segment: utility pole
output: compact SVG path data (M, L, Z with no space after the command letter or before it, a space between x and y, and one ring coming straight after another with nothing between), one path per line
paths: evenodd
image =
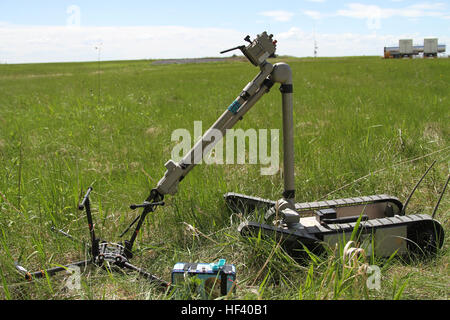
M318 48L316 38L315 27L314 25L313 32L314 48L314 58L317 58Z

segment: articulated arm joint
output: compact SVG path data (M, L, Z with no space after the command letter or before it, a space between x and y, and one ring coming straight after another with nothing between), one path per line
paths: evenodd
M158 183L156 188L158 192L162 195L169 194L173 195L177 193L178 185L179 181L183 176L183 168L172 160L166 162L165 166L167 170L164 176Z
M280 87L280 92L284 94L285 93L293 93L293 85L291 84L282 84Z

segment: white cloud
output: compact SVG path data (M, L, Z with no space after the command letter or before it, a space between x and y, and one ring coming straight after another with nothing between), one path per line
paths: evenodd
M239 40L244 38L245 34L232 29L208 28L192 28L180 26L153 26L131 27L77 27L55 26L14 26L8 25L4 27L0 26L0 61L11 63L40 62L85 61L95 61L98 57L95 47L98 43L102 43L101 60L137 59L160 58L187 58L203 56L219 56L219 52L239 44Z
M446 4L441 2L431 3L426 2L424 3L419 3L400 8L383 8L376 5L372 5L357 3L351 3L346 5L347 9L341 9L336 12L334 16L339 16L360 19L366 19L368 28L371 29L380 29L381 25L381 20L396 17L415 19L423 17L435 17L444 18L449 13L445 13Z
M284 22L290 21L294 15L292 12L285 11L281 10L277 10L273 11L268 11L260 12L259 14L263 16L269 17L275 20L275 21Z
M441 17L445 15L444 11L446 7L445 3L434 3L432 4L427 2L425 3L420 3L400 8L383 8L376 5L372 5L357 3L351 3L346 5L347 8L336 11L336 16L341 16L362 19L372 18L377 17L381 19L391 18L395 16L412 18L423 17L428 17L432 16L437 17Z
M0 63L56 62L71 61L95 61L98 57L95 46L102 42L101 59L107 60L174 58L189 58L211 56L220 56L220 51L242 44L242 40L246 34L233 29L205 28L193 28L178 26L107 27L86 27L72 28L61 26L16 26L9 25L0 28ZM315 38L319 47L318 56L382 55L384 46L397 45L400 38L413 38L415 43L422 43L425 36L418 33L412 34L390 35L360 33L321 33L316 31ZM314 48L314 39L313 32L293 27L274 36L278 40L277 53L281 55L304 56L313 56ZM450 37L439 36L439 43L450 44Z
M304 10L301 12L306 15L313 19L318 20L324 17L322 13L321 15L321 12L312 10Z
M396 17L402 17L411 19L425 17L435 17L444 19L448 19L450 15L446 4L442 2L436 2L432 3L426 2L422 3L418 3L400 8L385 8L374 4L352 3L346 4L344 9L340 9L334 12L321 12L313 10L302 10L303 14L317 20L323 19L327 17L343 17L367 20L368 29L379 29L381 25L381 20Z
M314 38L313 32L307 32L299 28L293 27L287 31L274 35L278 42L277 46L278 48L277 53L302 57L314 55L314 40L316 40L318 47L318 56L340 56L383 55L383 48L386 46L394 46L398 45L398 40L402 38L412 38L414 43L423 43L423 39L428 36L419 33L413 34L380 34L374 33L370 34L366 33L316 33ZM450 37L439 37L439 43L450 43Z

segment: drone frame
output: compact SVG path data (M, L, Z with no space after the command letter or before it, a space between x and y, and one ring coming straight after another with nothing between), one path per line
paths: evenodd
M85 209L87 220L91 243L90 248L90 258L85 260L70 263L66 265L47 269L40 270L35 272L30 272L17 262L15 264L16 268L28 281L54 275L62 271L66 271L73 267L86 267L89 265L94 265L102 268L131 270L137 272L140 276L165 289L169 287L170 283L128 262L132 257L132 247L138 233L147 214L154 211L155 207L159 205L164 205L163 201L154 201L157 194L153 191L144 203L138 205L134 204L130 206L131 209L144 208L139 217L139 222L129 240L125 240L124 244L120 243L114 243L102 240L96 237L92 216L90 204L90 194L94 188L89 187L83 199L77 208L81 211ZM63 231L52 228L52 229L71 239L75 239L71 235ZM129 230L137 219L120 235L122 236Z

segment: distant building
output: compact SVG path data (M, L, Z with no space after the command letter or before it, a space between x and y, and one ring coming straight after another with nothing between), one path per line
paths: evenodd
M407 57L411 58L415 55L418 55L422 53L424 57L437 57L438 53L442 53L446 51L446 44L438 44L438 38L428 38L424 40L424 45L413 45L413 39L400 39L398 47L384 47L384 58L400 58Z

